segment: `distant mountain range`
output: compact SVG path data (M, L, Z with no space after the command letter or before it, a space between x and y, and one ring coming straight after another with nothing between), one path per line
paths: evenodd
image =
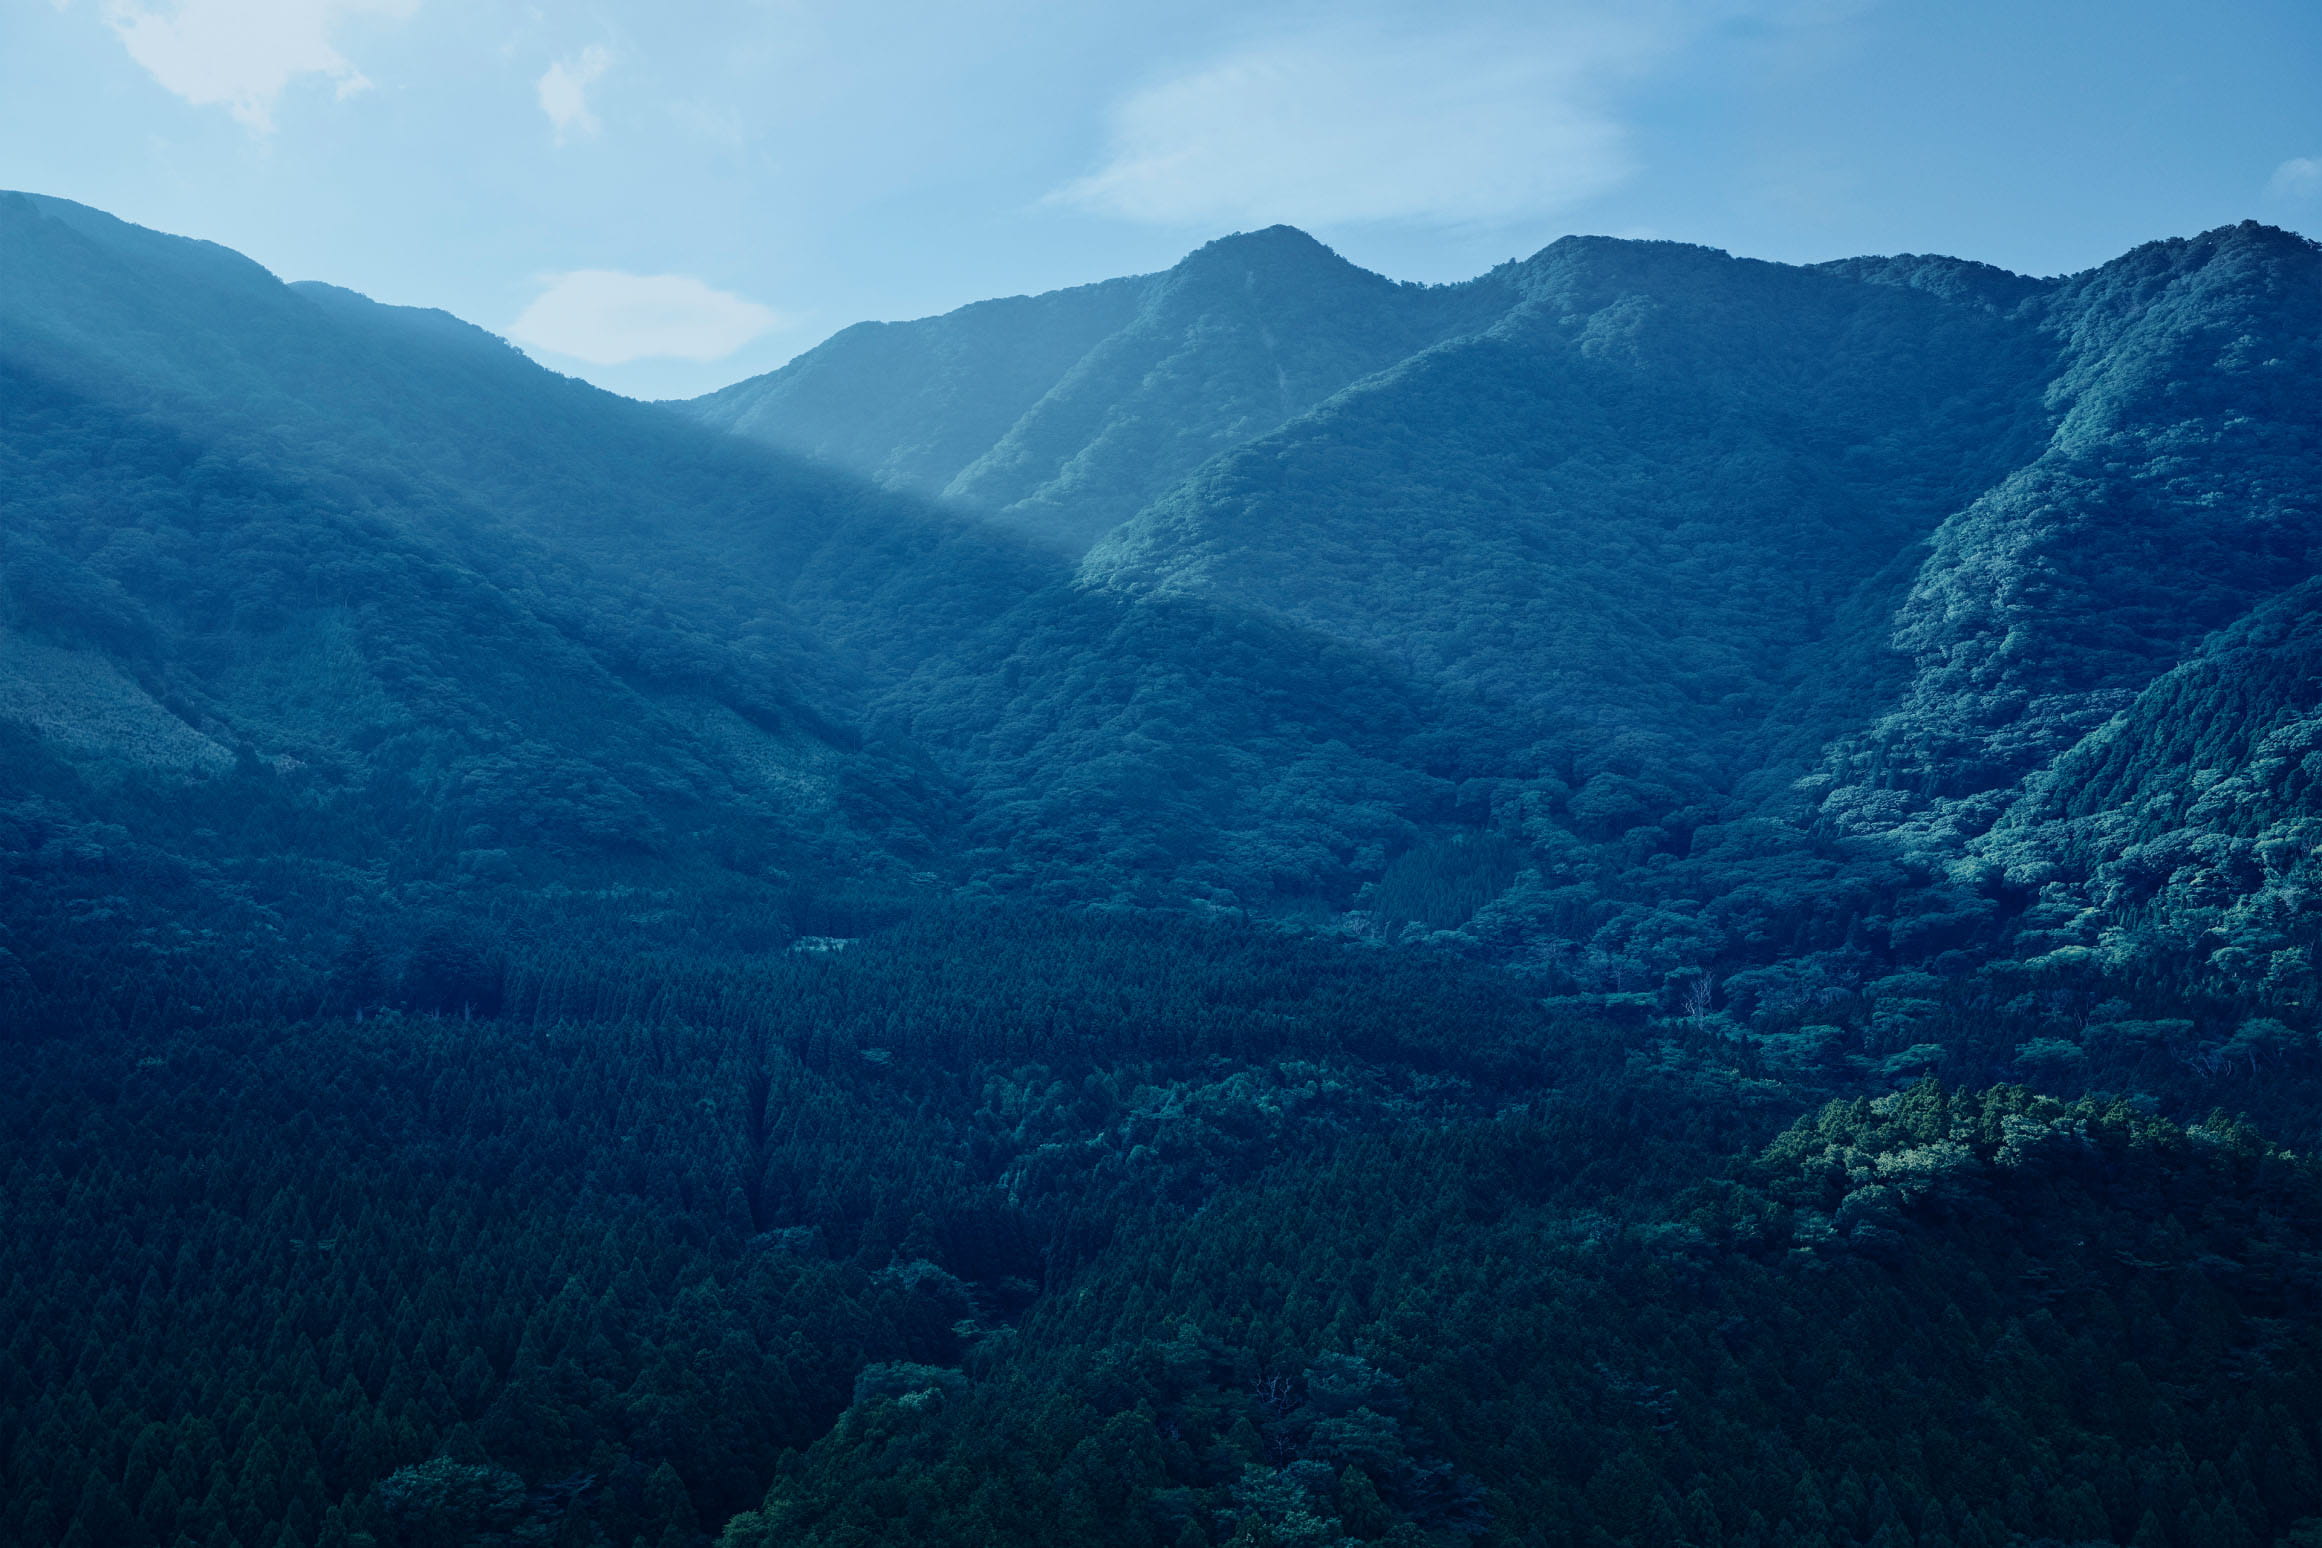
M2145 246L2089 273L2041 281L1946 257L1777 266L1674 243L1572 238L1460 286L1394 284L1284 226L1212 242L1168 272L847 330L778 371L679 406L636 405L555 375L446 315L385 307L50 198L0 198L8 521L0 710L13 864L36 873L56 845L152 851L155 875L264 862L293 894L341 872L424 898L597 879L750 878L1229 912L1370 937L1416 937L1523 967L1564 993L1660 992L1686 978L1736 979L1735 1011L1893 970L2085 951L2169 959L2222 994L2307 1003L2322 737L2309 605L2322 541L2322 249L2254 223Z

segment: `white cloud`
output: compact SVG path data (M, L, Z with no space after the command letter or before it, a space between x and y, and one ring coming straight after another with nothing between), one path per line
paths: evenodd
M1056 191L1051 199L1135 220L1165 224L1403 222L1461 224L1506 221L1565 208L1619 184L1634 167L1625 129L1607 104L1613 88L1677 46L1694 30L1683 11L1613 17L1550 14L1522 25L1406 32L1355 23L1247 43L1192 71L1135 92L1113 110L1110 158L1099 170Z
M313 73L333 80L342 99L368 88L371 83L332 44L330 35L336 22L359 11L407 17L417 0L178 0L174 6L150 10L136 0L108 0L103 16L133 58L165 88L195 106L223 105L254 133L271 132L273 106L290 81Z
M606 270L581 270L548 277L545 289L512 324L510 336L526 346L602 366L654 357L709 361L725 357L783 321L772 310L684 275L638 275Z
M2277 167L2268 182L2266 192L2273 197L2288 199L2313 197L2322 194L2322 157L2299 157L2286 160Z
M606 72L614 59L609 50L599 45L590 45L573 58L554 61L536 83L539 105L552 124L559 144L576 135L586 137L597 135L601 126L587 103L587 89Z

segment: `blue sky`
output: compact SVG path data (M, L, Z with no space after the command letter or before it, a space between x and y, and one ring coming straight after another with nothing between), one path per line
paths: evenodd
M1059 3L1055 0L613 0L571 5L475 0L0 0L0 184L74 198L148 225L227 243L288 278L323 278L393 302L438 306L515 339L550 366L638 396L690 395L772 367L845 325L1164 267L1211 236L1286 220L1398 279L1456 280L1575 231L1670 237L1791 262L1903 250L1951 252L2041 274L2085 268L2142 241L2250 217L2322 234L2322 7L2313 0L1635 0L1631 3Z

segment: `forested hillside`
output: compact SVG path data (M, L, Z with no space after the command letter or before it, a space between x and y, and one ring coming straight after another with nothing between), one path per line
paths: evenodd
M2294 618L2322 536L2322 254L2302 238L2253 224L2146 247L2091 273L2045 282L1938 257L1779 267L1674 244L1570 239L1464 286L1362 288L1282 231L1221 242L1144 284L1150 296L1190 296L1230 252L1247 267L1227 325L1188 326L1166 368L1099 372L1154 326L1150 308L1093 346L1061 319L1088 319L1095 292L1070 292L842 336L788 368L689 407L762 439L812 445L872 472L889 467L871 418L843 445L818 429L883 380L893 396L932 359L956 383L1007 340L1085 351L1051 389L1081 403L1105 380L1121 424L1151 422L1155 392L1253 368L1252 342L1279 350L1283 381L1306 380L1285 339L1346 361L1337 391L1258 429L1097 538L1076 581L1140 619L1197 617L1270 634L1272 662L1325 652L1331 684L1255 682L1262 699L1334 697L1360 719L1305 728L1304 746L1256 741L1211 679L1217 648L1116 652L1092 683L1087 652L1012 652L988 724L1044 728L1030 762L978 754L961 765L1015 856L1065 855L1084 889L1120 893L1158 867L1179 890L1277 914L1341 912L1370 932L1433 932L1582 992L1635 992L1787 962L1794 976L1843 991L1890 967L2033 956L2060 946L2166 956L2190 986L2271 1005L2311 944L2288 925L2236 955L2098 903L2066 916L2052 876L1998 858L2044 796L2069 789L2085 830L2097 815L2076 775L2100 742L2145 759L2229 710L2205 640L2248 617ZM1153 756L1177 763L1166 823L1148 805L1055 813L1049 794L1144 727ZM947 675L897 692L931 744L955 738ZM2310 673L2269 676L2270 719L2288 727L2317 705ZM1317 271L1300 300L1331 304L1320 323L1276 293L1289 258ZM925 398L913 421L981 442L947 398ZM1096 416L1072 465L1099 465L1120 428ZM986 519L1015 510L927 476L960 511ZM2272 873L2305 863L2296 828L2271 828ZM1353 330L1387 363L1364 374L1334 341ZM2237 779L2258 743L2246 736L2204 780ZM1198 766L1213 747L1249 752L1227 775Z
M1074 554L1208 459L1318 404L1346 385L1479 322L1504 303L1501 284L1430 288L1396 284L1353 266L1298 230L1276 227L1211 243L1166 273L1039 296L987 302L919 323L852 327L782 369L684 405L703 421L777 447L834 461L895 487L949 498Z
M386 307L56 199L0 194L0 1212L0 1542L76 1548L760 1548L881 1543L1454 1548L2312 1548L2321 1539L2322 995L2322 248L2254 224L2148 245L2088 274L2037 280L1946 257L1779 266L1672 243L1570 239L1460 286L1396 285L1284 227L1218 240L1167 272L846 331L782 370L688 405L640 405L557 375L447 315Z
M37 736L11 782L42 765L49 801L24 821L115 820L164 848L186 836L167 808L209 804L222 783L242 830L222 842L229 857L365 859L384 867L375 881L523 867L534 856L678 859L700 849L743 865L796 865L848 834L844 807L906 774L860 748L845 665L790 617L780 584L835 527L879 519L855 489L675 433L662 417L538 370L497 340L440 315L394 311L324 287L287 287L231 253L123 226L73 205L0 200L8 231L6 628L10 721Z
M940 499L925 504L552 376L452 319L380 307L54 201L15 200L11 220L11 724L47 730L21 762L68 795L25 812L35 849L75 821L122 822L198 863L157 809L237 779L236 809L344 812L315 830L436 884L484 873L535 887L572 870L862 878L1078 903L1207 908L1440 944L1523 967L1554 991L1659 994L1776 967L1820 994L1956 954L1945 974L2064 947L2167 955L2184 988L2280 1015L2309 944L2289 920L2220 955L2196 929L2144 930L2116 887L2067 915L2063 878L2010 860L2087 738L2151 750L2178 733L2121 737L2110 717L2220 714L2204 641L2302 584L2313 569L2322 264L2309 242L2254 226L2147 248L2083 277L2039 282L1948 259L1869 260L1798 270L1671 244L1571 239L1463 287L1392 286L1284 228L1213 244L1168 274L850 334L697 410L852 461ZM1038 442L1057 467L1139 470L1086 500L1046 473L1002 502L959 481ZM992 521L1039 489L1104 533L1079 561ZM2297 792L2234 865L2297 871ZM2311 677L2290 670L2238 757L2314 710ZM1173 427L1175 451L1110 449L1129 425ZM2108 779L2122 810L2153 770Z

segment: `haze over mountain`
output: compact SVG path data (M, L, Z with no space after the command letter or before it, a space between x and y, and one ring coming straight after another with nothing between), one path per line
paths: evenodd
M1488 1543L1729 1548L2302 1544L2320 1517L2312 1158L2322 924L2322 246L2254 223L2148 244L2087 273L2042 280L1936 256L1785 267L1678 244L1573 237L1458 286L1396 285L1283 226L1213 241L1167 272L846 331L780 370L686 404L639 404L556 375L446 314L388 307L50 197L4 194L0 222L0 1018L17 1053L0 1208L0 1539L47 1544L646 1543Z
M789 450L834 461L900 489L954 498L1057 544L1084 547L1209 458L1307 411L1346 385L1483 321L1498 298L1463 287L1402 286L1352 266L1300 231L1278 227L1211 243L1168 272L1036 297L987 302L917 324L854 326L780 370L696 400L691 406L705 421Z

